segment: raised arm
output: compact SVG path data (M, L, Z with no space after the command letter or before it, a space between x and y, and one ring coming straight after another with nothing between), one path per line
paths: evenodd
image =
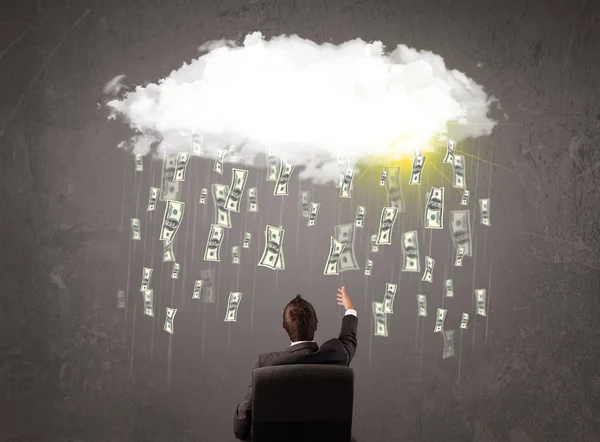
M353 306L352 302L347 294L344 285L338 289L337 300L338 305L343 305L346 311L342 323L341 331L338 339L341 343L346 351L347 355L347 365L349 365L355 354L357 345L357 326L358 324L357 313Z

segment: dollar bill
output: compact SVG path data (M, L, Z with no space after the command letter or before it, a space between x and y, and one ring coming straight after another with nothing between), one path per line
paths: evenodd
M146 289L142 291L144 308L144 315L152 317L154 317L154 298L153 289Z
M164 241L163 244L163 262L174 262L175 260L174 247L174 242L172 241Z
M225 322L236 322L237 320L238 309L241 302L242 296L242 292L230 292L227 305L227 311L225 317Z
M173 181L179 182L183 182L185 179L185 173L189 160L190 156L190 152L180 152L177 156L177 163L174 177Z
M455 267L462 267L465 250L465 249L461 247L457 249L457 252L455 260Z
M250 248L250 244L252 236L251 233L247 232L245 232L243 244L243 248L247 248L246 249Z
M467 206L470 193L469 190L465 189L464 188L460 204L463 206Z
M156 204L158 200L160 193L160 188L150 187L149 200L147 211L155 211L156 209Z
M374 253L375 253L379 252L379 247L377 244L377 234L373 234L372 236L371 234L371 252Z
M411 185L421 185L421 177L426 158L425 156L419 154L414 157L411 176L409 183Z
M446 309L441 308L437 308L436 321L434 329L434 333L437 333L443 331L444 322L446 317L447 311Z
M316 225L316 220L320 207L320 203L311 202L310 205L308 221L307 226L312 226Z
M192 152L194 155L201 156L203 155L204 139L203 133L200 132L195 129L192 132L191 136L192 142Z
M204 259L206 261L220 262L220 250L224 237L224 228L216 224L212 224L209 233L205 250Z
M403 233L402 238L403 263L402 272L420 272L420 261L419 252L418 235L417 231L411 231Z
M121 289L117 291L117 308L119 309L123 309L126 307L125 302L125 291Z
M174 332L174 319L177 312L177 309L166 307L166 314L165 323L163 329L167 332L171 334L175 333Z
M288 187L290 178L296 166L282 159L281 162L281 169L278 176L273 195L278 196L288 196Z
M140 220L136 218L131 218L132 239L133 240L141 240L141 227Z
M466 189L465 170L465 165L464 156L460 155L454 155L453 170L453 188Z
M383 170L381 174L380 182L380 186L384 186L386 185L387 175L387 171L385 170Z
M355 255L354 246L355 229L354 224L346 224L344 225L338 225L334 227L334 235L337 241L345 244L344 248L339 258L339 272L343 272L349 270L358 270L359 268Z
M254 187L248 189L248 212L258 212L258 204L257 189L258 188Z
M140 172L143 171L143 159L141 155L135 155L135 170L136 172Z
M425 256L426 266L426 268L421 281L432 283L434 264L435 266L435 260L429 256Z
M387 316L384 312L384 307L383 303L377 302L373 302L372 305L374 317L375 330L374 331L375 336L379 336L386 337L388 336L387 321Z
M153 271L153 270L154 269L150 268L143 267L142 278L140 289L141 292L149 289L150 282Z
M355 172L355 169L351 168L346 168L340 190L339 196L343 198L351 198L351 193L353 185L352 184Z
M344 242L337 241L332 235L330 245L330 249L326 264L324 270L324 275L338 275L340 266L340 257L346 245Z
M175 262L173 265L171 276L172 279L177 279L179 278L180 264L179 264Z
M357 211L355 219L355 227L360 228L364 228L364 222L366 214L366 208L363 206L358 205Z
M373 261L371 260L367 260L364 273L366 277L367 276L370 276L372 273L373 265Z
M208 191L206 188L202 188L201 191L199 201L200 204L206 204L207 194L208 196Z
M455 331L453 330L449 330L447 331L442 331L442 333L444 344L442 359L446 359L455 355L454 337Z
M393 229L397 216L398 212L398 208L394 207L384 207L381 214L378 232L376 241L378 245L391 245Z
M419 316L423 317L427 317L427 309L426 296L424 295L419 294L418 296L417 294L418 315Z
M200 300L204 281L201 278L200 280L196 280L194 284L192 299Z
M232 170L232 180L226 200L224 206L226 210L236 212L240 212L241 200L242 195L247 181L248 171L234 168Z
M443 163L454 165L454 154L456 146L456 142L449 138L447 140L447 150Z
M222 175L223 173L223 161L226 153L226 149L218 149L216 158L215 163L213 169L215 172Z
M168 199L166 206L161 229L160 240L163 241L172 241L180 226L184 213L185 203Z
M266 154L267 158L267 163L268 171L266 181L277 181L279 176L280 162L278 158L274 155L274 151L272 149L268 149Z
M181 189L180 187L181 183L173 181L177 165L177 156L170 156L164 158L163 165L162 175L161 179L162 187L160 194L160 201L175 200L179 200Z
M383 303L384 309L383 307L383 312L387 314L393 314L393 305L396 294L397 289L397 285L390 283L386 283L386 290L384 296Z
M453 280L451 279L446 279L444 283L444 296L447 297L454 297L453 290Z
M202 291L204 295L202 301L204 303L215 303L215 296L213 282L213 275L214 271L211 269L201 269L201 276L203 283Z
M470 223L470 210L457 210L455 211L450 211L450 230L454 246L458 251L458 248L464 248L464 255L468 256L472 256L472 235Z
M398 212L405 212L406 210L402 191L401 170L398 166L394 168L389 168L386 173L386 185L388 201L387 206L394 207L398 208Z
M430 192L427 202L425 214L425 228L430 229L443 229L444 198L444 187L438 188L433 187Z
M465 331L468 327L469 314L463 312L462 314L460 326L460 329L465 329Z
M283 242L285 231L284 229L268 225L265 227L265 245L262 256L258 264L258 266L266 267L275 270L282 255Z
M215 211L215 224L225 228L232 228L230 213L225 206L226 199L229 192L229 185L214 183L216 184L212 184L212 192Z
M310 192L308 191L301 191L299 195L300 196L299 200L300 210L302 214L302 217L307 218L309 218L310 210Z
M232 249L232 264L239 264L240 262L240 247L238 246L233 246Z
M476 314L482 316L487 316L486 310L486 306L487 290L485 289L475 289L474 291L476 303Z
M336 183L336 188L341 188L343 183L346 170L348 166L348 163L347 158L341 157L343 156L338 156L336 160L338 169L339 170L338 179Z
M481 224L486 226L489 227L491 226L490 215L490 199L479 199L480 216Z

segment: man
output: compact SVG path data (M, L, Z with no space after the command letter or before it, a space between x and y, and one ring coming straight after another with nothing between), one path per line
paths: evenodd
M286 306L283 313L283 327L290 339L291 343L290 347L283 351L261 354L254 368L280 365L299 364L327 364L348 366L353 358L356 350L357 342L357 314L350 299L345 291L345 287L340 287L337 294L337 303L346 309L339 337L327 341L320 346L314 341L314 334L317 329L318 322L316 313L312 305L299 295ZM252 418L252 390L250 384L250 391L246 394L242 403L238 405L234 419L234 433L237 439L246 440L250 438Z

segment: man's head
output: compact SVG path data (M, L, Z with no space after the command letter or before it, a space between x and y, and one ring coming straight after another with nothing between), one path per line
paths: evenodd
M310 341L314 339L314 333L317 329L318 319L312 304L302 298L301 295L297 295L293 300L288 303L283 312L283 327L289 336L292 342L301 341Z

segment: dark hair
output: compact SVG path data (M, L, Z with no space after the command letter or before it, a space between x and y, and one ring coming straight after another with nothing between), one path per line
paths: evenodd
M310 341L314 339L314 334L318 321L315 309L310 302L305 300L298 294L293 300L288 303L283 312L283 327L289 336L292 342L301 341Z

